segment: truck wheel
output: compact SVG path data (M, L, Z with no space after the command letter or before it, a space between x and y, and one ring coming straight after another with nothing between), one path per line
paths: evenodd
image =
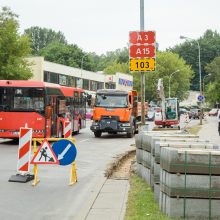
M134 135L134 125L132 125L131 131L127 133L127 137L130 138L132 138Z
M100 131L95 131L94 133L95 137L101 137L102 132Z

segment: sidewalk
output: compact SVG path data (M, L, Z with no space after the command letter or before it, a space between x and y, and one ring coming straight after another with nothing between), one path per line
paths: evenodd
M214 143L214 144L219 146L218 150L219 148L220 150L220 137L218 133L218 122L217 117L207 117L206 121L204 121L202 128L199 132L198 134L201 139L208 140Z
M76 218L76 220L123 220L125 214L127 198L128 198L129 184L128 180L108 179L104 177L103 178L102 177L97 185L97 188L93 190L93 193L88 200L86 205L81 210L79 214Z

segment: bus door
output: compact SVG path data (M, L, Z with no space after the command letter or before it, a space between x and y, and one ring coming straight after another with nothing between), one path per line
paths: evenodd
M57 136L57 102L56 104L57 100L57 97L55 96L51 96L50 99L50 104L52 108L52 112L51 123L51 136Z

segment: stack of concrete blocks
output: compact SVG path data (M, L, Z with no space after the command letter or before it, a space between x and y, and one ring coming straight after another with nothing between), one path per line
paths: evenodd
M155 183L159 183L159 178L155 178L154 173L154 166L155 162L154 153L154 145L152 145L153 139L166 138L166 139L171 138L188 138L197 137L199 136L191 135L174 131L162 132L160 132L156 131L158 132L147 134L145 134L142 139L142 145L144 150L148 152L149 152L150 156L148 163L150 162L151 166L150 167L150 185L152 189L153 190L154 190L154 186L158 188L159 187L155 186Z
M165 147L161 148L160 161L161 165L160 186L161 191L160 194L160 209L170 217L175 218L196 219L200 220L205 219L220 219L220 151L212 149L201 149Z
M149 131L145 132L139 132L141 133L135 136L136 148L137 148L136 153L137 167L137 171L138 175L144 179L151 187L153 190L154 184L154 180L153 176L152 167L154 163L152 160L151 149L151 141L152 137L184 137L182 136L190 137L194 137L196 136L185 134L180 131Z
M161 149L165 147L182 148L199 148L204 149L208 148L209 149L213 149L213 144L209 143L208 141L202 140L195 138L187 138L187 135L184 140L175 138L176 139L168 138L166 140L166 142L162 142L162 138L161 141L156 141L154 147L154 163L153 167L154 171L154 179L158 181L154 183L154 194L155 200L159 202L160 188L160 175L161 171L160 160Z
M190 141L194 142L198 142L199 140L197 135L184 134L184 133L182 134L173 134L172 136L170 135L155 136L151 137L151 166L152 182L153 186L151 186L154 191L155 200L159 202L160 182L160 163L157 157L155 157L155 145L161 142L169 143L178 142L190 142Z

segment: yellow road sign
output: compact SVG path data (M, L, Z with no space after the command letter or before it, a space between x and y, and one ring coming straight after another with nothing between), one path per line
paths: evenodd
M153 58L148 58L144 59L130 59L130 71L155 71L155 59Z

